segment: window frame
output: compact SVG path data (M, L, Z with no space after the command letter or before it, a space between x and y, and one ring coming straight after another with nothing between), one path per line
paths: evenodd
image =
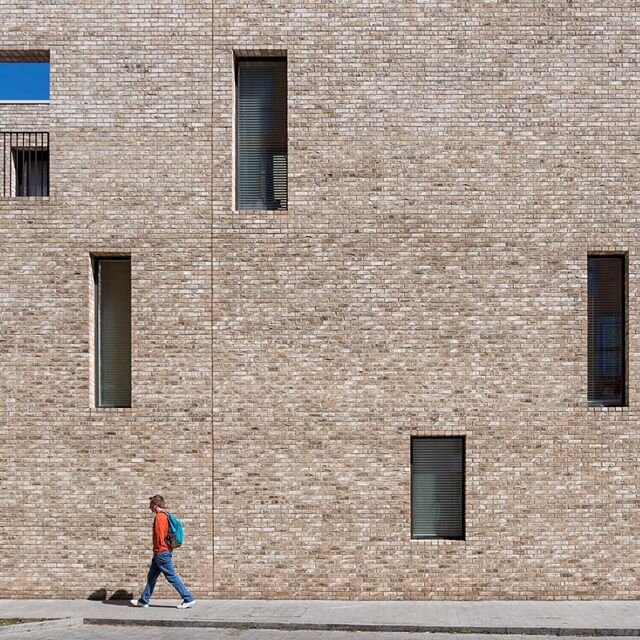
M50 181L50 164L49 145L44 146L11 146L11 161L13 164L15 183L12 187L13 197L32 197L45 198L49 197ZM34 183L30 178L31 171L37 168L40 164L41 179ZM28 193L30 187L35 187L41 186L42 193Z
M132 352L130 352L129 375L129 404L103 403L102 390L102 359L101 355L102 349L101 323L102 315L101 272L101 263L108 262L128 262L130 266L130 282L129 290L130 312L130 350L132 346L132 316L131 301L132 289L131 268L132 262L131 255L92 255L91 257L94 292L93 296L94 304L93 320L94 324L94 346L93 350L94 364L94 408L99 409L127 409L133 406L132 363Z
M47 98L42 97L29 99L25 98L0 98L0 104L50 104L51 98L51 70L50 51L46 49L0 49L0 64L47 64Z
M289 208L289 154L288 99L289 92L288 79L288 67L289 63L287 54L279 51L277 55L242 55L234 54L234 85L233 118L234 143L233 154L233 211L244 212L269 211L269 212L286 213ZM268 66L269 64L280 63L284 65L285 81L285 124L286 170L285 174L286 206L269 208L265 206L260 208L248 208L240 206L240 128L239 124L240 112L240 89L239 85L240 77L240 67L245 63L259 63ZM273 189L275 193L275 185L271 185Z
M588 252L587 257L587 365L587 405L592 408L621 407L627 407L629 391L628 382L628 351L629 347L628 306L628 252ZM620 349L621 385L621 397L617 399L592 399L590 390L591 368L591 357L590 342L592 333L596 334L596 329L591 327L591 318L589 310L591 300L589 274L590 259L604 259L602 258L616 259L620 264L622 285L620 295L622 308L621 317L621 329L620 333L622 344ZM597 364L595 360L595 346L593 368ZM605 349L600 351L612 351L610 350ZM603 316L607 314L599 314Z
M424 541L438 541L442 540L457 541L465 541L467 536L466 509L467 500L466 497L466 470L467 466L466 459L466 435L417 435L410 438L410 528L411 540ZM453 439L461 441L461 448L462 478L461 512L462 523L460 536L420 535L414 535L414 442L418 440L450 440Z

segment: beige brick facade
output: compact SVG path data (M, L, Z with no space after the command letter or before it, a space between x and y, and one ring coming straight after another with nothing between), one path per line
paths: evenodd
M3 557L0 586L3 597L86 597L98 589L140 591L149 557L150 523L146 497L161 491L186 525L187 543L176 555L178 569L196 597L397 599L638 598L640 338L638 142L640 133L638 8L626 0L327 2L124 2L15 0L0 8L0 49L50 49L51 104L0 106L0 131L50 131L51 197L0 199L0 475ZM236 212L233 207L234 52L288 55L289 210L282 212ZM609 410L587 407L587 254L598 250L628 253L628 407ZM132 255L132 409L95 409L92 388L91 255ZM466 435L466 540L411 540L410 437L433 434Z

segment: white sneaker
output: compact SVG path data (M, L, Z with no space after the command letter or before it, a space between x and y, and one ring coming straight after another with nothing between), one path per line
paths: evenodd
M187 609L193 607L196 602L196 600L188 601L188 602L183 600L176 608L179 609Z
M139 599L132 599L131 601L130 599L130 604L135 607L140 607L145 608L150 606L148 605L150 604L141 602Z

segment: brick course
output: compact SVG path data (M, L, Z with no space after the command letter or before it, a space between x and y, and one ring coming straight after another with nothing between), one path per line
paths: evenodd
M638 546L638 335L638 53L637 12L623 0L436 2L201 2L110 3L18 0L1 8L0 49L48 49L51 53L51 104L0 106L0 129L51 132L51 198L0 200L0 485L3 497L3 567L0 588L5 597L85 597L98 589L140 591L146 574L151 537L146 497L161 491L186 523L187 543L176 555L179 572L197 597L399 599L638 598ZM277 55L287 53L289 104L289 211L239 212L233 210L233 54ZM626 408L596 409L587 407L587 254L598 250L628 253L628 404ZM95 409L92 391L91 254L132 255L132 409ZM466 541L410 540L410 437L466 435Z

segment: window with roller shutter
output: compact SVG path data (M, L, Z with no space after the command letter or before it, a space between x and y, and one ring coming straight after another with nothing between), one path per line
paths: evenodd
M285 58L241 58L236 60L236 209L241 210L286 210L288 206L287 111L287 63Z
M425 539L465 539L465 437L414 437L411 441L411 532L412 538Z

